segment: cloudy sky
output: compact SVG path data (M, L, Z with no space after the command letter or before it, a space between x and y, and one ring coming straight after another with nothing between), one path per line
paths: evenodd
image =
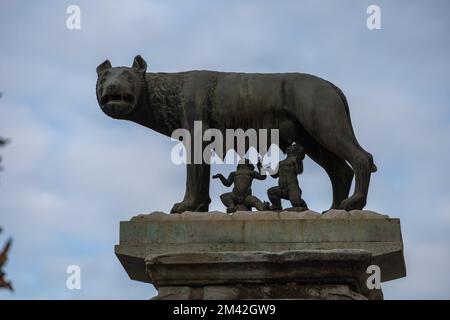
M380 1L376 0L284 1L238 0L208 1L34 1L2 0L0 7L0 111L0 135L11 138L11 144L2 150L5 170L0 176L0 224L4 229L0 243L10 234L15 240L6 270L15 285L16 293L0 291L0 299L102 299L148 299L156 293L151 286L129 280L113 252L113 245L118 243L119 222L137 214L157 210L168 211L184 194L185 169L168 161L174 142L139 125L110 119L100 111L95 98L96 66L108 57L114 65L131 65L134 56L139 53L148 61L149 71L178 71L196 69L250 72L304 72L318 75L335 83L346 93L356 134L362 145L373 154L379 171L373 175L367 208L401 219L408 273L407 278L385 283L383 289L387 299L450 298L450 169L450 59L448 1ZM304 197L312 209L322 212L331 202L331 187L324 171L307 158L301 181ZM82 269L82 290L66 290L66 268L74 263ZM81 7L81 30L66 29L66 9L71 3ZM366 28L367 8L372 3L381 7L381 31ZM213 202L210 209L223 209L218 196L227 189L214 181L211 187ZM268 179L254 188L261 199L273 182ZM212 172L228 172L231 168L215 166Z

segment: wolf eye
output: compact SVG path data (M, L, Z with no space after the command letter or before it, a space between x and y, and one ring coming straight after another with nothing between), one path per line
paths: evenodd
M127 76L127 80L128 82L132 82L134 80L132 76Z

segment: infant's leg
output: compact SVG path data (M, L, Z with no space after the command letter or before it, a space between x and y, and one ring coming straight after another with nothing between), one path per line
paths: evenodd
M307 205L305 201L301 198L302 191L301 190L297 184L296 184L289 186L289 190L288 193L289 199L293 207L307 207Z
M234 201L232 192L231 192L220 195L220 198L222 202L225 206L227 208L227 212L230 213L235 212L236 210L235 203Z
M251 207L249 208L255 207L258 211L262 211L267 209L263 203L256 197L251 195L250 195L245 198L245 202L246 206Z
M283 195L282 189L278 186L270 188L268 191L267 191L269 199L272 204L270 207L271 210L282 210L281 199Z

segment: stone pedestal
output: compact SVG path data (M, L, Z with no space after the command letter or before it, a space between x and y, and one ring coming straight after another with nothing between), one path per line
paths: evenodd
M115 252L131 279L151 283L159 290L156 299L382 299L381 290L369 290L366 285L367 267L372 264L379 265L382 282L406 276L399 220L368 211L350 211L333 210L323 215L310 211L300 212L237 212L233 214L215 213L186 213L179 215L170 215L156 212L148 215L139 215L126 222L120 222L120 243L115 247Z

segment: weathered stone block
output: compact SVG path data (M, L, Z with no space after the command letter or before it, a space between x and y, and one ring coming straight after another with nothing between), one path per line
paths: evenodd
M146 274L146 262L161 255L187 253L218 253L231 252L235 253L256 252L274 253L288 251L351 249L365 250L372 256L372 263L380 266L382 282L406 276L403 252L403 246L399 219L394 219L387 216L368 211L352 211L332 210L322 215L313 211L297 212L237 212L233 214L215 213L194 213L188 212L178 215L170 215L158 212L147 215L139 215L126 222L121 222L120 231L120 243L115 248L116 254L131 278L139 281L150 282L155 281Z
M179 253L162 255L147 259L146 263L148 276L159 291L156 299L307 299L382 299L382 294L380 290L368 290L366 285L367 275L366 271L368 266L372 264L372 257L370 252L363 250L347 249L345 250L312 250L277 252L232 252L210 253Z

